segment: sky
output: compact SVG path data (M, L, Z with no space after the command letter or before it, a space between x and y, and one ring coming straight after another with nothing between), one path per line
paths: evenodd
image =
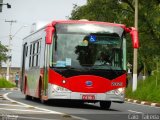
M12 24L11 33L12 37L15 34L11 42L11 46L12 52L11 50L12 56L12 61L11 66L14 67L19 67L21 66L22 46L22 39L30 33L32 28L32 24L35 23L44 23L49 22L55 20L66 20L70 15L73 8L73 4L76 4L80 6L86 4L86 1L88 0L3 0L3 3L7 3L11 4L11 9L7 9L7 5L3 5L3 9L1 13L0 11L0 42L4 45L8 45L9 43L10 24L9 22L5 22L5 20L8 21L14 20L16 22ZM2 66L5 67L6 65L4 62ZM26 27L21 27L23 26L28 26Z

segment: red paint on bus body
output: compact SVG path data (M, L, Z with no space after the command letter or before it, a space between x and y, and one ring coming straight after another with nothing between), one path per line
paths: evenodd
M30 95L30 92L27 81L27 77L25 75L26 80L25 78L24 87L24 94L26 95Z
M66 78L55 72L54 70L50 69L49 70L49 83L51 84L55 84L62 87L66 88L72 91L72 92L76 92L91 93L104 93L109 91L112 90L123 87L127 86L126 85L126 74L124 74L112 80L107 79L99 76L89 75L83 75L75 76L68 78ZM121 86L116 86L114 85L112 86L113 81L115 83L121 83ZM87 82L91 82L92 85L87 85ZM61 82L64 80L66 80L66 83Z
M51 44L52 43L53 35L53 34L55 30L52 24L48 24L46 28L45 27L46 35L46 44Z
M132 31L130 33L132 40L133 49L134 48L139 48L139 42L138 31L134 28L132 26Z

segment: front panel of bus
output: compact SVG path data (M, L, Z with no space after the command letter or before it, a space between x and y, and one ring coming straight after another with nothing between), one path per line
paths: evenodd
M63 24L55 24L55 30L54 37L52 43L50 47L49 73L48 82L49 80L48 91L48 99L66 99L89 100L100 101L107 100L112 101L123 102L124 98L124 88L126 85L126 74L125 70L126 62L126 49L124 36L124 31L121 27L93 24Z

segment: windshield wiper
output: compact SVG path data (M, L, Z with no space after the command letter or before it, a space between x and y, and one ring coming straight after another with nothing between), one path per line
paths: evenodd
M81 70L78 68L73 67L69 66L65 66L67 67L53 67L54 69L65 70Z
M101 64L99 65L95 65L93 66L92 67L93 70L98 70L96 69L100 70L104 70L104 68L96 68L96 66L98 67L99 66L108 66L108 70L110 70L116 74L117 76L118 74L117 70L113 69L112 68L111 64Z

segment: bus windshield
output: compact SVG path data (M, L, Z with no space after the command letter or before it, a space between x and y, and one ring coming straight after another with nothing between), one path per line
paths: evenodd
M51 49L51 56L50 65L51 67L62 68L68 68L81 69L85 68L94 69L107 69L122 70L122 62L123 58L122 51L122 39L123 30L121 27L113 26L108 26L93 24L57 24L56 27L56 32L54 36L54 38Z

